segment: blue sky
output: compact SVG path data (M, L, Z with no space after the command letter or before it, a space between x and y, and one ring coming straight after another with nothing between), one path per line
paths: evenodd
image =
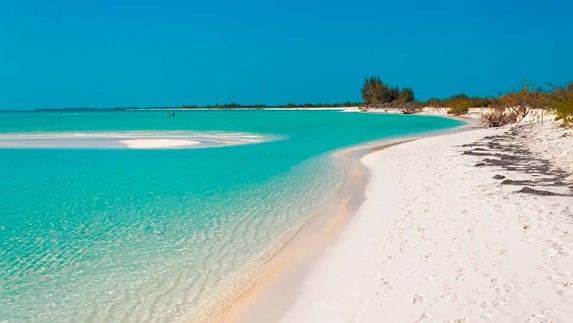
M472 95L495 95L518 87L525 81L538 85L550 82L558 84L573 80L573 18L573 2L564 0L528 1L487 0L477 1L376 1L250 0L246 1L120 0L81 1L45 0L0 0L0 109L75 107L158 106L179 106L183 104L252 103L280 104L289 103L358 101L363 78L377 74L388 84L412 87L418 98L443 97L462 92Z

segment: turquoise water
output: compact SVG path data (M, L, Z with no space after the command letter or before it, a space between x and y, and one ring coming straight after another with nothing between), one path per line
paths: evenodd
M292 234L342 181L344 173L331 162L328 152L372 140L445 129L461 125L459 121L435 117L346 113L331 111L199 111L177 112L177 118L167 120L165 112L115 111L70 113L54 112L0 112L0 136L4 133L98 132L173 130L236 132L277 136L283 139L255 144L217 148L165 150L95 149L0 149L0 321L114 321L173 320L192 317L201 309L248 278L249 269L261 262L276 244Z

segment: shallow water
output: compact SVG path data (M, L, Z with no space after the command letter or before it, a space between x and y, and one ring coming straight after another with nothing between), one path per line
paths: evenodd
M330 161L329 152L363 142L444 129L461 125L459 121L435 117L346 113L326 111L182 111L169 120L164 112L124 111L102 112L0 112L0 135L88 133L156 132L185 131L222 135L234 133L280 139L242 145L196 149L152 150L106 149L0 149L0 321L112 321L172 320L190 316L243 279L251 267L262 261L271 248L297 230L308 217L340 184L345 174Z
M259 135L246 133L236 133L209 131L155 131L85 132L68 132L0 133L0 148L27 149L25 148L46 149L62 148L69 149L188 149L219 147L257 143L274 140L280 140L280 137Z

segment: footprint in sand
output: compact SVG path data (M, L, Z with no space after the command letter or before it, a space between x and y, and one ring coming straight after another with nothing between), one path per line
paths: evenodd
M415 294L413 298L412 297L412 302L413 304L424 303L425 301L425 297L423 295L419 294Z
M414 322L417 323L421 323L424 322L422 321L426 319L430 319L433 317L425 313L422 313L419 319Z
M430 253L423 253L419 254L419 259L424 261L428 261L429 259L430 257L431 259L432 254Z

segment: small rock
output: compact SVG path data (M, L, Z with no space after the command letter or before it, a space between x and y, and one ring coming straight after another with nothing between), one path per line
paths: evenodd
M497 180L505 179L505 176L497 174L496 175L492 177L495 179L499 179Z

